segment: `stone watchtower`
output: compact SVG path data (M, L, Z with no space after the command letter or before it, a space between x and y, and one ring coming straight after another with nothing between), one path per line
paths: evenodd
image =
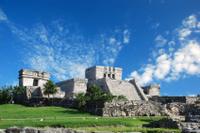
M26 87L26 96L28 99L33 98L43 98L47 97L43 92L44 86L46 83L50 78L50 74L46 72L37 71L33 70L23 69L19 71L19 86L23 86ZM59 87L57 87L57 93L53 95L50 95L50 97L63 98L65 94L65 93L61 91Z
M40 98L44 96L43 93L42 87L43 88L45 83L49 80L50 76L50 74L46 72L42 72L38 71L25 69L21 69L19 72L19 86L23 86L26 87L26 98L28 98L29 99L34 97L35 98Z
M31 86L38 86L43 87L44 84L49 80L50 76L50 74L46 72L35 71L33 70L21 69L19 72L19 85L22 86L30 87Z
M87 69L86 69L85 73L85 77L89 80L95 80L104 78L108 78L116 80L122 80L122 68L115 67L103 66L93 66L95 67L91 67Z

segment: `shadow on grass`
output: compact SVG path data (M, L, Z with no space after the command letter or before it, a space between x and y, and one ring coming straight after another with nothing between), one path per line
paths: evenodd
M89 117L89 115L93 116L91 114L83 111L81 111L74 109L65 109L67 110L57 111L63 113L64 114L77 115L88 115Z
M164 118L163 119L157 120L152 120L150 121L146 120L150 123L146 124L143 124L143 127L152 128L165 128L178 129L178 123L172 120L173 119Z

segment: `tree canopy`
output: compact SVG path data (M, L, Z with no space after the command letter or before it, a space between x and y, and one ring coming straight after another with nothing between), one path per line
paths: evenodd
M50 80L48 80L44 86L44 94L48 96L49 99L49 95L52 95L56 93L57 92L56 85Z

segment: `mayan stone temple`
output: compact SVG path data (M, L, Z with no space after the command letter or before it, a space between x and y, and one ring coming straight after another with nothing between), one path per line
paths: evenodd
M23 86L26 87L26 95L28 99L33 98L33 97L36 98L47 97L47 96L43 94L43 91L44 85L50 78L50 74L46 72L43 72L32 70L23 69L19 71L19 86ZM60 91L60 89L61 88L57 87L58 91L54 96L50 95L50 97L64 97L64 93Z
M85 70L85 78L74 78L62 81L56 83L57 87L58 90L56 94L52 95L51 96L51 97L58 98L62 98L73 99L77 93L86 93L87 87L89 87L93 85L96 85L100 87L103 91L107 91L116 96L121 95L125 96L128 100L143 100L148 101L148 97L155 96L159 96L160 94L160 89L159 85L154 85L143 87L139 86L134 79L133 79L129 81L122 80L122 72L123 72L122 68L115 67L101 66L95 66L89 68ZM26 94L27 92L27 98L39 98L46 97L43 93L44 84L50 79L50 74L46 72L43 72L32 70L23 69L19 71L19 85L21 86L25 86L27 89Z

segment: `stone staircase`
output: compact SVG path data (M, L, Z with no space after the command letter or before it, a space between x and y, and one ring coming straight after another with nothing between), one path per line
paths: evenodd
M114 95L123 95L127 97L127 99L132 100L146 100L146 101L148 100L144 93L143 92L143 91L139 86L135 84L135 85L127 81L118 80L106 79L105 80L105 84L106 84L109 91Z

